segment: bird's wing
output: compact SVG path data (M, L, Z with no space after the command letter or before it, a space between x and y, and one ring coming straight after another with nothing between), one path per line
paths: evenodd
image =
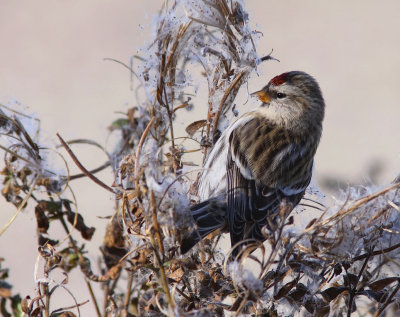
M275 231L278 227L279 223L278 219L283 220L300 201L304 195L306 188L299 191L298 189L294 190L291 188L269 188L261 185L254 189L255 193L252 197L253 199L252 203L253 205L251 217L252 220L245 233L243 239L251 239L261 241L265 241L265 234L261 231L264 226L271 232ZM285 194L286 190L292 194ZM282 215L281 211L285 212Z
M251 184L255 181L244 178L237 164L233 161L229 151L227 166L227 213L228 223L232 247L237 243L243 240L245 229L245 225L248 217L251 212L251 204L249 204L251 192L248 190L251 188Z
M288 213L298 204L304 195L306 189L309 182L302 188L294 188L288 187L277 188L267 187L261 184L257 185L254 179L248 179L244 178L237 164L230 158L227 168L227 208L228 222L232 247L243 240L251 240L264 241L266 238L261 229L265 226L271 231L276 230L277 220L281 210L281 206L285 206L289 209L285 210Z
M229 145L227 165L227 206L228 222L231 238L231 246L245 239L255 239L263 242L266 239L262 233L262 227L266 225L271 230L273 230L272 225L279 213L281 204L283 200L292 206L296 206L302 198L311 178L311 170L301 179L290 184L276 184L279 177L275 174L286 174L284 169L294 169L296 164L292 162L286 167L284 162L278 166L277 171L273 171L273 164L268 164L268 162L274 162L275 158L282 153L287 151L288 144L284 142L266 142L264 151L268 151L268 145L274 146L274 156L265 160L263 170L264 175L272 169L270 178L275 180L271 183L263 182L257 172L260 169L255 166L254 162L258 161L259 157L254 157L240 145L249 140L255 140L256 136L260 134L261 123L256 119L248 122L246 125L233 130L229 138ZM263 127L264 140L273 139L273 136L268 136L268 133L275 133L273 129Z

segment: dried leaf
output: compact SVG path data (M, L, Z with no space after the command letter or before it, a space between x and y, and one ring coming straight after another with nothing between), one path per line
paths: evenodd
M26 314L29 314L29 303L31 298L29 297L31 296L26 296L21 302L21 307L22 311Z
M282 287L277 293L274 297L275 300L278 300L283 297L287 295L297 283L297 279L290 282L289 282Z
M297 302L301 302L303 300L304 294L305 296L308 292L308 289L304 284L300 283L298 285L297 283L296 289L290 292L288 295L290 297L295 301Z
M39 233L47 233L47 232L49 228L49 220L44 211L40 206L40 204L38 204L35 208L35 213L37 224L37 228Z
M342 287L331 287L321 292L321 294L326 301L329 302L333 300L342 293L347 290L348 290L348 287L340 286Z
M309 297L303 304L307 311L312 314L314 313L317 307L317 305L314 297ZM328 306L329 308L329 305Z
M142 265L147 263L147 259L148 257L152 252L151 250L146 248L146 249L139 250L135 256L130 259L130 260L133 264L134 265Z
M30 316L32 317L36 317L41 316L42 308L43 307L37 307L31 312Z
M76 213L71 211L67 211L67 219L73 226L76 218L76 224L75 228L80 232L82 237L87 240L91 240L92 237L96 229L93 227L87 227L84 222L84 218L78 213L76 217Z
M103 281L107 281L111 279L112 280L116 279L118 277L120 273L122 268L122 264L119 264L114 266L106 272L107 273L99 277L99 279L98 280L102 282Z
M345 285L349 285L354 288L356 288L358 283L358 276L350 273L349 273L345 275L344 276Z
M1 269L0 267L0 280L2 280L8 278L9 274L8 275L9 271L8 269ZM1 258L0 258L0 264L2 261L3 260L5 259Z
M372 290L376 292L380 291L390 284L396 281L400 281L399 277L388 277L390 278L385 278L378 280L375 281L367 285Z
M119 263L120 259L127 253L127 249L125 247L125 241L123 237L123 226L119 221L119 217L117 216L113 218L107 226L106 232L101 249L103 254L104 261L108 269Z
M127 113L127 117L128 117L130 123L133 124L135 123L135 116L134 116L137 109L137 107L133 107L129 109L128 109Z
M3 281L0 281L0 297L7 298L9 298L11 296L11 292L12 286L9 284Z
M112 122L112 123L108 128L109 131L113 131L118 129L122 129L125 126L129 124L129 120L124 118L125 119L120 118Z
M169 274L168 273L168 278L174 279L175 280L179 282L181 280L182 276L184 276L185 273L182 268L179 267L179 268L175 270Z
M319 307L316 312L314 316L317 317L324 317L329 315L330 311L330 307L329 305L325 305L327 306Z
M53 240L49 238L44 236L41 234L39 234L38 240L38 244L41 246L46 246L44 245L49 244L53 246L57 245L59 242L59 240Z
M189 135L191 137L201 128L205 126L207 122L207 120L198 120L188 125L185 130Z
M351 266L350 262L346 261L344 261L341 263L344 269L347 270L351 267Z
M336 263L334 267L334 275L337 276L341 274L342 272L342 266L338 263Z
M371 299L374 300L379 303L383 303L387 300L388 294L387 292L377 292L369 290L365 290L357 294L366 296Z

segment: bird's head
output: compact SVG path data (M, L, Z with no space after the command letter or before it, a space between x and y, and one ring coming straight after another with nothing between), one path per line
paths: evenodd
M275 77L261 90L254 93L262 103L261 107L259 111L277 124L290 127L307 128L311 125L321 125L324 115L325 103L319 86L315 79L306 73L298 71L291 71Z

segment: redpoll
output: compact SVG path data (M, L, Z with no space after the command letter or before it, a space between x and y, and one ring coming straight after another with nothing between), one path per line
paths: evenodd
M309 75L303 72L293 71L276 76L261 90L255 93L262 102L260 107L243 115L226 129L217 142L208 157L199 181L199 196L202 202L191 207L190 212L196 224L196 229L184 238L181 245L181 252L185 253L204 237L217 229L227 229L230 233L232 248L239 242L252 240L263 241L267 238L262 230L265 225L267 229L274 230L269 225L279 213L282 203L291 210L300 202L311 180L314 156L321 136L325 105L318 83ZM238 253L238 248L234 248L234 254Z

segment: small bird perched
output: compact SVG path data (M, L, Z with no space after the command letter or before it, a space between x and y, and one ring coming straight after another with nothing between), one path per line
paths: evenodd
M313 77L301 71L292 71L276 76L261 90L255 93L262 102L260 107L243 115L225 130L215 145L208 157L199 181L199 196L202 202L191 207L190 212L197 226L196 230L185 236L181 244L181 252L185 253L204 237L217 229L229 229L232 247L244 240L264 241L267 237L261 232L264 226L270 229L269 225L279 213L282 202L292 210L301 200L311 180L314 156L321 136L325 104L318 84ZM241 247L233 249L233 256L238 253Z

